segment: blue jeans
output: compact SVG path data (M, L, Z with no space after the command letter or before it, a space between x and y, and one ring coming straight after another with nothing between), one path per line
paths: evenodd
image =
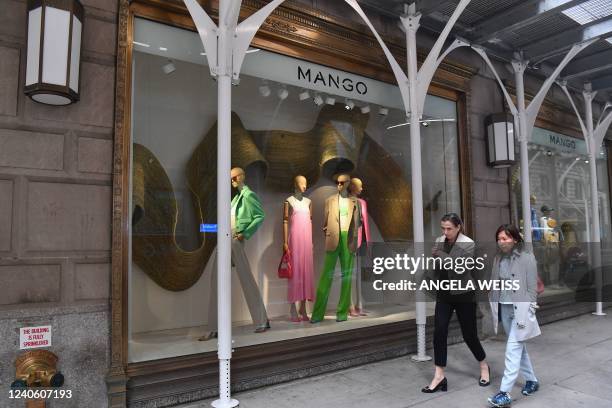
M526 381L537 381L527 350L525 341L516 341L514 334L516 323L514 320L514 306L511 304L499 304L500 318L501 322L508 337L506 346L505 357L505 367L504 374L499 391L507 392L511 391L520 372Z

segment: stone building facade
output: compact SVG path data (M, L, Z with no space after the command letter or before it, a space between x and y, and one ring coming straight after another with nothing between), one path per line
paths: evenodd
M110 280L112 150L114 116L114 92L118 2L111 0L84 0L85 15L81 64L81 101L68 107L45 106L34 102L23 94L26 63L26 31L27 13L25 0L0 0L0 346L0 381L3 391L1 406L21 407L24 401L8 400L7 390L15 375L13 363L19 352L19 326L52 325L52 350L59 358L59 367L66 377L66 386L74 391L72 401L52 401L52 407L106 407L106 377L109 358L109 296Z
M59 367L66 377L66 387L73 390L74 399L52 402L52 408L71 407L103 408L108 406L106 378L110 362L110 306L113 156L116 64L119 0L82 0L85 10L83 49L81 60L81 98L78 103L65 107L51 107L35 103L23 94L26 63L26 0L0 0L0 383L2 391L0 406L19 407L20 401L7 401L4 393L14 378L13 360L20 354L18 328L33 325L51 325L53 329L52 351L59 356ZM490 231L502 222L510 222L509 170L486 167L484 120L486 116L503 110L502 101L496 82L475 54L460 50L448 58L470 66L477 71L471 80L466 114L471 168L473 235L476 240L489 240ZM295 0L290 3L347 18L334 2L317 0ZM559 92L551 92L549 106L563 106L550 120L560 120L575 128L575 122ZM385 35L398 38L397 24L382 16L372 16L373 20ZM536 90L541 82L541 78L527 78L527 90ZM424 36L419 38L419 45L431 44L432 39ZM512 84L512 76L506 72L506 79Z

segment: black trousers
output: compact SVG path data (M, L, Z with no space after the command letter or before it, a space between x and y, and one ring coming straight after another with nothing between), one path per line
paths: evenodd
M463 339L478 362L486 358L485 352L478 338L476 319L476 312L477 304L472 301L466 301L466 295L448 295L438 298L435 308L434 351L435 366L445 367L447 363L447 346L448 328L453 312L456 311L458 320L461 328Z

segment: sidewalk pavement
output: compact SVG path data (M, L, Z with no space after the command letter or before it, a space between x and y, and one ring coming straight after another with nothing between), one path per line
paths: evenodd
M480 387L477 383L479 372L478 365L464 343L449 346L447 376L449 384L448 392L425 394L419 390L428 384L433 373L433 362L420 363L412 362L409 356L365 365L319 376L235 394L242 408L405 408L409 407L436 408L488 408L487 397L497 392L504 369L505 339L500 336L482 342L491 367L492 383L489 387ZM511 394L514 400L513 407L532 408L573 408L577 407L600 408L612 408L612 309L608 308L608 316L599 317L588 314L542 326L542 335L529 341L528 350L541 385L539 391L531 396L526 397L519 394L523 383L520 378ZM210 407L211 400L181 406L184 408L197 408Z

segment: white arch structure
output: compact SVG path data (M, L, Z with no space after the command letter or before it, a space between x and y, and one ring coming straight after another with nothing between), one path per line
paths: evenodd
M520 173L524 239L530 245L532 241L532 228L531 223L526 221L527 214L531 214L530 197L529 170L528 146L538 113L550 88L554 83L565 66L582 50L598 40L598 37L582 43L573 45L564 58L546 80L532 101L526 106L525 99L524 76L528 63L520 53L515 54L516 59L511 62L514 72L517 104L516 106L483 48L472 46L473 50L481 56L493 73L502 91L513 116L515 125L514 129L518 134L518 138L520 145Z
M242 0L220 0L219 25L215 24L196 0L183 0L193 19L205 49L211 73L218 80L218 169L217 184L218 232L218 352L220 368L220 397L212 405L218 408L236 407L239 401L231 398L230 383L230 360L232 355L231 298L231 275L230 186L228 182L231 163L231 83L238 83L240 71L246 52L256 33L265 20L285 0L273 0L238 25L238 18ZM459 17L471 0L461 0L428 55L420 70L417 67L416 33L419 27L420 14L413 3L405 9L406 13L399 18L406 34L408 75L406 75L356 0L343 0L354 9L371 30L385 53L399 86L407 117L410 121L410 130L413 206L413 233L416 255L424 250L424 238L421 151L419 120L422 116L427 91L437 68L446 56L457 48L471 45L457 38L443 53L443 45ZM515 118L515 123L519 123L521 147L521 175L523 206L523 214L530 214L527 145L537 114L547 92L565 65L580 51L595 40L572 47L562 62L544 84L527 109L525 108L523 75L528 63L520 58L512 64L515 69L518 109L514 105L508 93L483 49L474 48L477 53L482 56L495 74ZM417 335L417 355L412 358L422 362L431 359L425 352L425 333L426 313L423 299L417 292L416 311ZM531 225L525 221L525 237L531 243Z

